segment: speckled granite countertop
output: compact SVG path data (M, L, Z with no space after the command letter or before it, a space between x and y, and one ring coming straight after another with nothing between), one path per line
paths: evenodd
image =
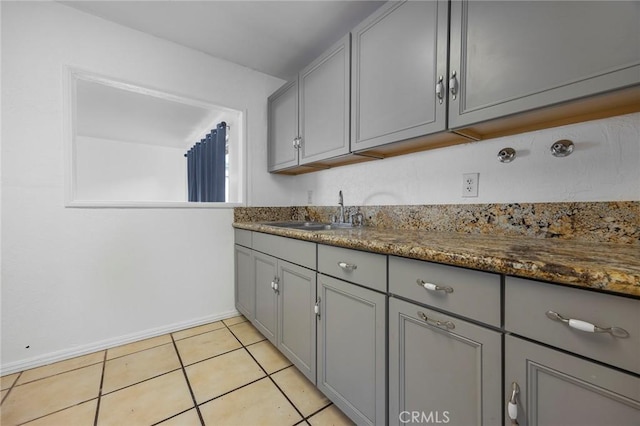
M606 291L640 298L640 247L636 245L605 243L597 243L575 240L541 239L525 237L398 229L384 229L372 227L318 231L297 230L270 226L254 222L236 222L233 226L240 229L267 233L319 243L464 267L481 270Z

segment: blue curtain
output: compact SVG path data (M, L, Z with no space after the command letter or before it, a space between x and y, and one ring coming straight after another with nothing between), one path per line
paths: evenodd
M225 202L225 167L226 145L226 122L221 122L208 134L201 141L196 143L185 155L187 162L188 200L195 202Z

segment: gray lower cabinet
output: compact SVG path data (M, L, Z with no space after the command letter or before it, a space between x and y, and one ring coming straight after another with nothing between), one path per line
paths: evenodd
M547 425L575 426L596 425L637 426L640 422L640 378L590 361L509 335L505 338L505 404L520 426ZM504 424L513 424L507 414ZM513 395L514 388L518 391Z
M389 426L411 423L448 423L454 425L496 425L502 423L501 378L502 358L501 333L395 298L389 298Z
M511 417L521 425L640 425L639 300L508 276L501 281L497 275L419 261L381 255L258 233L237 232L235 249L236 307L310 380L355 423L369 425L420 423L443 423L459 425L482 425L511 424ZM503 307L503 318L482 310L498 311Z
M237 244L234 246L235 254L234 258L235 280L235 298L236 308L250 321L254 320L255 310L255 273L253 255L253 251L246 247Z
M318 299L320 303L317 338L318 356L318 368L317 387L337 406L358 425L384 425L386 417L386 295L339 280L318 273Z
M316 300L316 272L280 259L278 267L278 320L277 347L311 382L316 383L316 317L314 311L314 307Z
M278 299L275 287L278 277L278 261L275 257L254 251L255 289L255 317L254 326L275 346L277 346Z
M640 38L640 3L627 1L584 1L514 1L465 1L451 1L449 89L449 128L453 129L488 120L634 85L640 84L640 50L638 46Z
M351 118L352 131L351 150L357 151L445 130L446 126L446 92L448 8L448 1L409 1L405 2L388 2L353 30ZM441 76L443 80L440 86L442 103L435 92Z
M293 363L309 380L315 383L316 375L316 341L315 337L316 325L314 310L316 287L316 277L314 271L259 252L254 252L256 303L254 326Z

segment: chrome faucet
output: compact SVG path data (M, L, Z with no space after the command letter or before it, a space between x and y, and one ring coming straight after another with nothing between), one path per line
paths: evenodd
M339 199L338 203L340 207L338 220L337 218L338 223L345 223L345 214L344 209L343 194L341 189L339 192Z

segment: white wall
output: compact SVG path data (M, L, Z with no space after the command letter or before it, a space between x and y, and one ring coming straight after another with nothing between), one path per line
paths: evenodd
M314 205L336 205L338 190L343 189L345 205L386 205L539 202L604 201L640 200L640 113L633 114L445 148L348 166L298 176L289 203L296 205L307 205L307 190L313 191ZM462 174L479 172L479 196L475 198L462 198ZM559 139L571 139L575 145L574 152L568 157L556 158L551 155L550 146ZM512 163L499 163L497 153L504 147L513 147L517 152L517 158Z
M187 170L184 155L185 149L138 143L123 142L83 136L76 136L76 200L168 201L187 201Z
M233 311L232 209L84 209L64 208L63 71L66 64L128 82L246 112L250 178L255 182L250 191L270 194L269 198L282 203L280 188L289 182L266 174L266 98L282 84L280 80L96 18L54 2L1 2L2 14L2 325L2 373L16 370L228 314Z

